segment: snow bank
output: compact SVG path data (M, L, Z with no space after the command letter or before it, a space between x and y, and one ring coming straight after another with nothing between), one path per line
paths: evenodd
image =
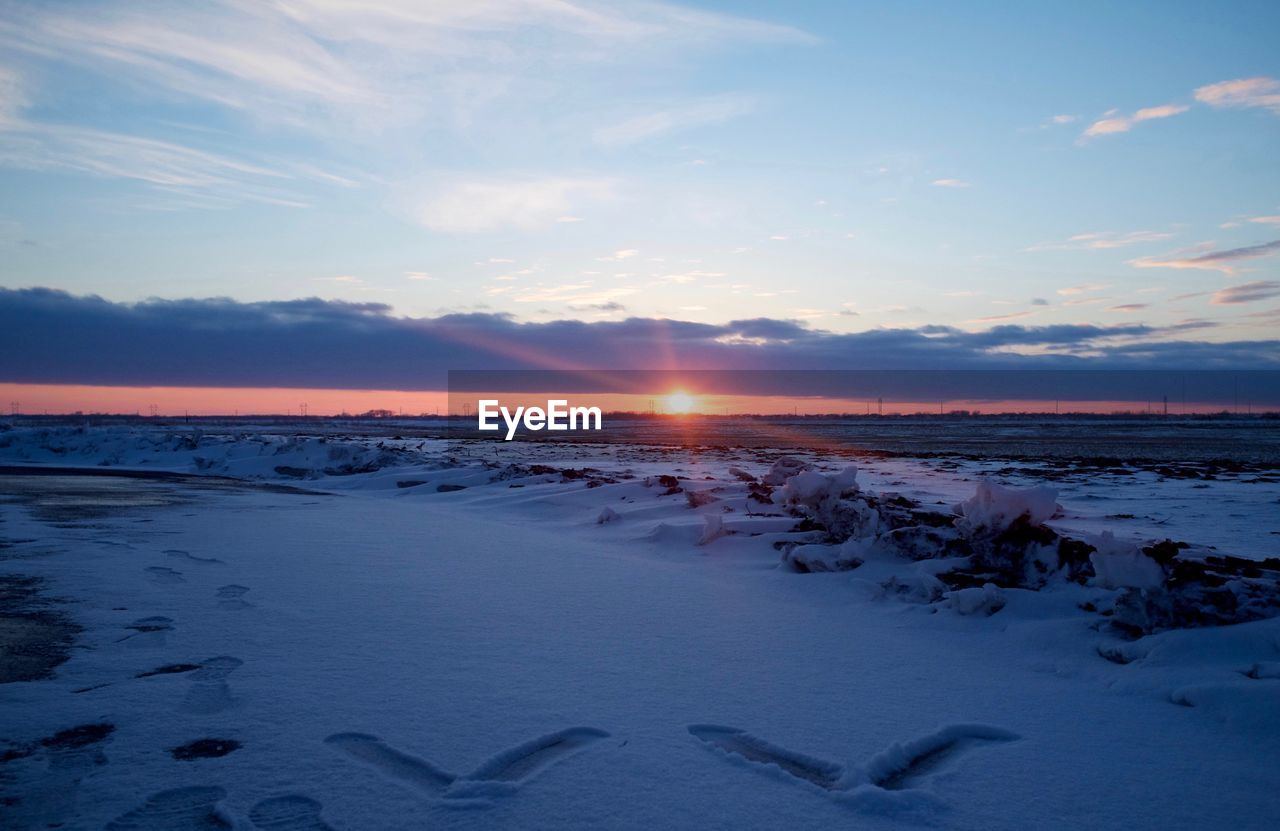
M1004 588L1039 589L1072 583L1116 592L1108 621L1110 628L1130 636L1170 629L1238 622L1280 614L1280 594L1276 590L1280 570L1226 558L1199 560L1178 557L1184 546L1167 541L1141 549L1106 532L1091 542L1063 536L1044 523L1058 510L1056 489L1044 486L1015 489L984 480L977 482L973 496L958 505L953 517L937 514L899 496L858 489L853 467L833 475L809 469L792 474L774 493L774 500L803 521L794 530L814 534L807 544L782 544L782 562L787 568L804 573L859 570L874 557L877 562L869 577L885 595L929 604L940 600L961 615L994 615L1005 606ZM892 560L907 561L895 569Z
M997 586L991 583L987 583L980 587L972 587L949 592L945 596L949 607L959 614L964 615L976 615L989 616L999 611L1007 604L1003 591Z
M13 429L0 434L0 458L10 462L78 466L145 468L256 479L308 479L368 473L415 460L403 447L392 447L383 441L310 436L234 433L207 436L202 429L110 426Z
M915 487L930 497L925 503L860 486L856 467L831 472L815 454L774 457L768 472L757 480L748 471L767 457L734 451L684 458L681 451L633 447L623 451L529 443L497 455L492 445L381 437L345 431L319 435L323 425L302 423L258 428L147 424L43 428L18 427L0 431L0 461L74 467L120 467L222 475L244 479L318 481L320 488L396 493L408 497L490 486L582 490L574 499L600 526L617 522L624 512L629 526L657 522L646 537L668 550L704 545L736 531L717 551L774 545L786 567L799 572L860 570L859 580L908 599L939 602L965 614L998 612L992 591L1015 588L1037 590L1070 584L1090 587L1111 628L1131 637L1168 629L1236 623L1280 614L1280 560L1259 558L1248 561L1169 541L1141 547L1116 540L1110 532L1083 540L1065 536L1046 524L1058 512L1056 489L1044 485L1015 489L984 479L948 514L931 507L938 491ZM1236 501L1214 503L1223 514L1274 502L1264 491ZM685 495L638 511L628 502L642 486L658 496ZM1123 484L1107 483L1109 497L1130 500ZM692 522L676 518L690 507L705 515ZM871 476L882 475L881 462L871 462Z
M840 545L811 544L788 547L783 552L783 563L793 570L800 573L813 573L847 571L860 567L864 563L860 547L847 544Z
M1044 485L1023 489L1010 488L984 479L978 482L975 494L969 499L957 506L956 512L972 530L999 534L1021 519L1033 526L1039 526L1051 518L1058 509L1056 489Z
M858 488L856 481L857 471L856 466L849 466L833 476L815 471L803 471L786 479L781 488L773 494L773 502L790 506L801 505L815 508L828 499L837 498Z

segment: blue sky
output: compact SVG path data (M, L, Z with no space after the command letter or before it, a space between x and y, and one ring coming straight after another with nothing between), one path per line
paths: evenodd
M120 302L224 296L244 303L309 298L385 304L387 314L427 318L454 313L506 314L523 323L667 318L705 324L766 317L836 334L941 327L975 333L997 326L1090 326L1091 336L1069 343L1028 341L997 349L1089 355L1108 345L1168 341L1247 342L1272 361L1280 300L1280 13L1277 3L599 3L552 0L453 2L286 0L276 3L0 3L0 288L48 287Z

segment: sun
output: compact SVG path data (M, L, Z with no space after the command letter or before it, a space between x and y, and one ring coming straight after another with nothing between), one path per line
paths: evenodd
M687 393L682 391L675 391L666 396L666 408L668 412L678 414L683 414L691 412L694 408L695 402L693 397Z

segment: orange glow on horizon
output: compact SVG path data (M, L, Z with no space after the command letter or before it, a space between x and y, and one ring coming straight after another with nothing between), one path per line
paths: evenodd
M1162 413L1160 402L1100 400L1094 401L1011 400L932 401L884 401L882 409L875 401L773 396L715 394L678 390L655 396L620 393L497 393L429 391L191 387L119 387L80 385L41 385L0 383L0 400L7 414L15 408L26 415L86 413L151 415L153 404L157 416L303 415L330 416L378 411L404 416L459 414L476 411L476 401L481 398L499 398L504 404L543 405L550 398L568 399L572 405L599 406L603 411L716 416L744 414L775 415L811 415L830 414L875 415L937 414L963 410L984 414L1019 413ZM1168 415L1214 413L1232 409L1227 403L1169 402ZM1253 413L1265 411L1263 407L1253 406Z
M0 384L0 397L5 402L18 403L20 412L33 415L83 413L152 415L152 405L156 415L167 417L190 415L214 416L259 415L321 415L357 414L378 409L408 415L447 413L448 395L441 391L424 391L187 387L113 387L109 386Z

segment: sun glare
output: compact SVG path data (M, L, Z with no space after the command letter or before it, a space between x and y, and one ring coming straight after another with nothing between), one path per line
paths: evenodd
M668 412L678 414L688 413L692 411L695 403L692 396L682 391L676 391L669 394L666 399L666 408Z

